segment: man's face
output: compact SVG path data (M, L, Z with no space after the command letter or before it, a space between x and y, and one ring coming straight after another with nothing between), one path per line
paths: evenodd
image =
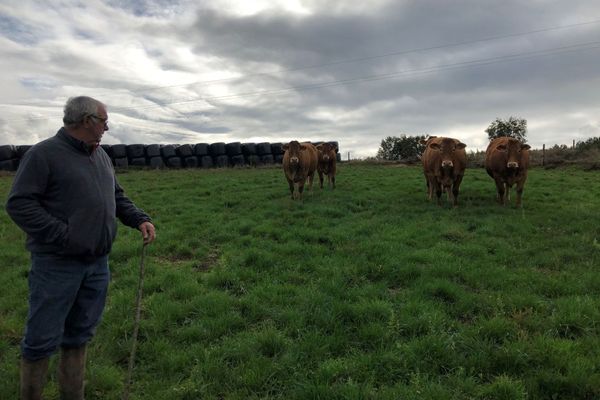
M86 142L91 144L96 143L100 143L104 132L108 130L108 118L106 109L103 107L99 107L98 112L94 114L87 116L85 122L89 132L88 139Z

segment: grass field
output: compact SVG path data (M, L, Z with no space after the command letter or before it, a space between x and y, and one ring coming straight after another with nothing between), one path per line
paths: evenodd
M524 209L496 205L494 184L482 169L467 169L457 209L428 202L421 168L410 167L341 164L336 189L305 194L304 202L292 201L281 169L134 171L118 175L128 195L154 218L159 238L148 250L141 329L131 399L599 399L600 391L600 173L569 169L531 169L524 195ZM141 242L138 232L121 226L111 257L112 282L104 319L91 345L87 373L86 399L120 399L130 349ZM18 384L19 343L27 310L27 276L29 257L23 246L24 236L2 210L0 214L0 399L16 399ZM45 398L58 399L54 358ZM0 176L0 196L5 200L13 178Z

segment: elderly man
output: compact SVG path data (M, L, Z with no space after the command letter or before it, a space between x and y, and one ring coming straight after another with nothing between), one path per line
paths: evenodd
M86 345L93 336L102 316L110 278L108 256L117 232L117 217L126 225L140 230L145 244L155 240L155 229L149 216L133 204L126 196L117 182L110 158L99 145L104 132L108 130L107 106L91 97L81 96L68 99L64 109L63 126L56 135L33 146L22 159L6 204L6 210L15 223L27 234L26 247L31 253L31 269L29 275L29 308L24 337L21 344L21 399L40 399L45 383L49 357L60 347L61 355L58 368L59 389L62 399L83 399Z

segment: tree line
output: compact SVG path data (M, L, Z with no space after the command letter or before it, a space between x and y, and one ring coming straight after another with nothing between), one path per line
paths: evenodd
M381 160L400 161L414 162L418 160L425 149L425 145L420 142L429 135L424 135L410 136L403 134L398 137L394 136L389 136L382 140L376 158ZM511 116L507 120L498 118L491 123L485 131L490 141L498 137L512 137L517 139L526 144L527 124L526 119ZM596 145L600 146L600 138L596 138Z

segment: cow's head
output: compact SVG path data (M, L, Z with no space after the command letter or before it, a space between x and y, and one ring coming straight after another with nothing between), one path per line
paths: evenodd
M531 147L528 145L522 143L516 139L510 137L507 141L503 142L496 146L496 150L503 153L506 153L507 157L507 163L506 167L510 169L514 169L519 168L521 158L523 151L528 151Z
M438 136L430 136L428 137L420 140L419 143L423 145L428 145L431 140L437 137Z
M335 157L335 153L336 153L338 149L336 145L329 143L324 142L316 146L316 148L319 153L320 159L326 162L328 162L330 159Z
M443 138L441 141L428 144L430 148L441 153L441 164L442 168L452 168L454 165L453 161L455 152L462 150L467 146L465 144L457 140L449 138Z
M305 146L294 140L294 141L289 142L288 144L284 144L282 147L285 152L288 152L289 156L290 164L293 165L297 165L299 162L300 155L300 151L306 149L306 146Z

